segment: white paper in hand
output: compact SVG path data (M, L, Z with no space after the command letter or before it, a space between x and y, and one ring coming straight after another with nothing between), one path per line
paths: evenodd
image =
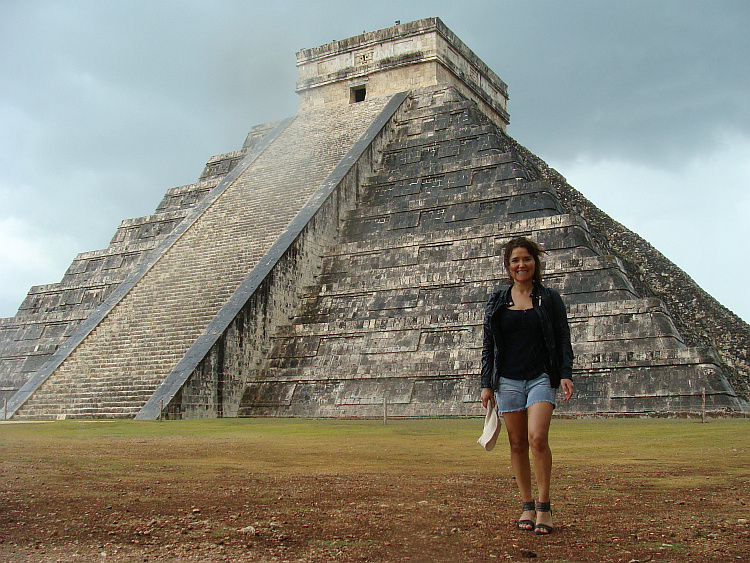
M486 451L491 451L494 447L501 428L501 423L497 415L497 411L495 405L488 401L483 433L477 441Z

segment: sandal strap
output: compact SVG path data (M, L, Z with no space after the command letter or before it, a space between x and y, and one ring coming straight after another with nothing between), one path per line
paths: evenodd
M535 503L532 499L532 501L526 502L522 502L522 510L525 511L534 511L535 509Z
M539 512L551 512L551 502L547 501L549 502L537 502L536 505L536 511Z

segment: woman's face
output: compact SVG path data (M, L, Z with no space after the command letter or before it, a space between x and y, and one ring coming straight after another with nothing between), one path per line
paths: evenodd
M514 282L523 283L532 282L535 271L536 264L534 258L525 247L515 247L511 253L509 263L509 273Z

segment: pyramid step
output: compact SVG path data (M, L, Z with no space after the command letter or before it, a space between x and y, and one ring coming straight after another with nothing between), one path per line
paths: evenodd
M346 220L349 224L366 219L409 212L426 211L452 206L469 206L477 208L477 217L481 209L485 213L496 212L498 222L505 215L521 208L529 200L541 197L554 198L554 192L546 182L526 182L519 184L495 183L495 170L488 177L480 180L475 177L473 182L463 186L460 190L451 185L443 187L442 184L416 186L412 184L378 186L374 191L380 194L370 205L360 207L348 215Z
M504 241L517 236L527 236L532 233L543 242L548 250L552 250L569 247L571 237L578 241L585 241L590 245L587 239L587 228L581 219L568 215L549 216L508 221L500 221L494 224L480 224L471 226L455 225L453 231L418 232L406 234L395 231L389 232L387 237L381 236L368 239L359 239L355 241L345 239L328 247L325 256L345 255L369 252L376 252L392 248L447 243L457 240L481 240L486 239L501 240L495 247L501 251Z
M491 282L496 279L498 267L498 257L471 260L443 262L440 266L434 263L427 263L394 267L373 272L352 271L347 274L341 273L336 274L337 281L329 283L321 283L319 293L321 297L339 296L408 288L415 294L420 288L463 283ZM612 256L596 256L562 261L550 261L545 264L545 277L551 280L555 279L566 285L567 293L575 293L573 286L580 291L589 288L603 290L626 288L625 280L615 280L612 274L621 271L621 267ZM584 273L600 272L607 277L593 276L591 280L582 279ZM568 279L570 274L575 274L575 279Z

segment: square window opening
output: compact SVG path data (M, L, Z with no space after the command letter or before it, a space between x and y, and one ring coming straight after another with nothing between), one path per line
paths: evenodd
M350 103L356 103L365 101L366 97L366 86L359 86L351 88L350 92Z

